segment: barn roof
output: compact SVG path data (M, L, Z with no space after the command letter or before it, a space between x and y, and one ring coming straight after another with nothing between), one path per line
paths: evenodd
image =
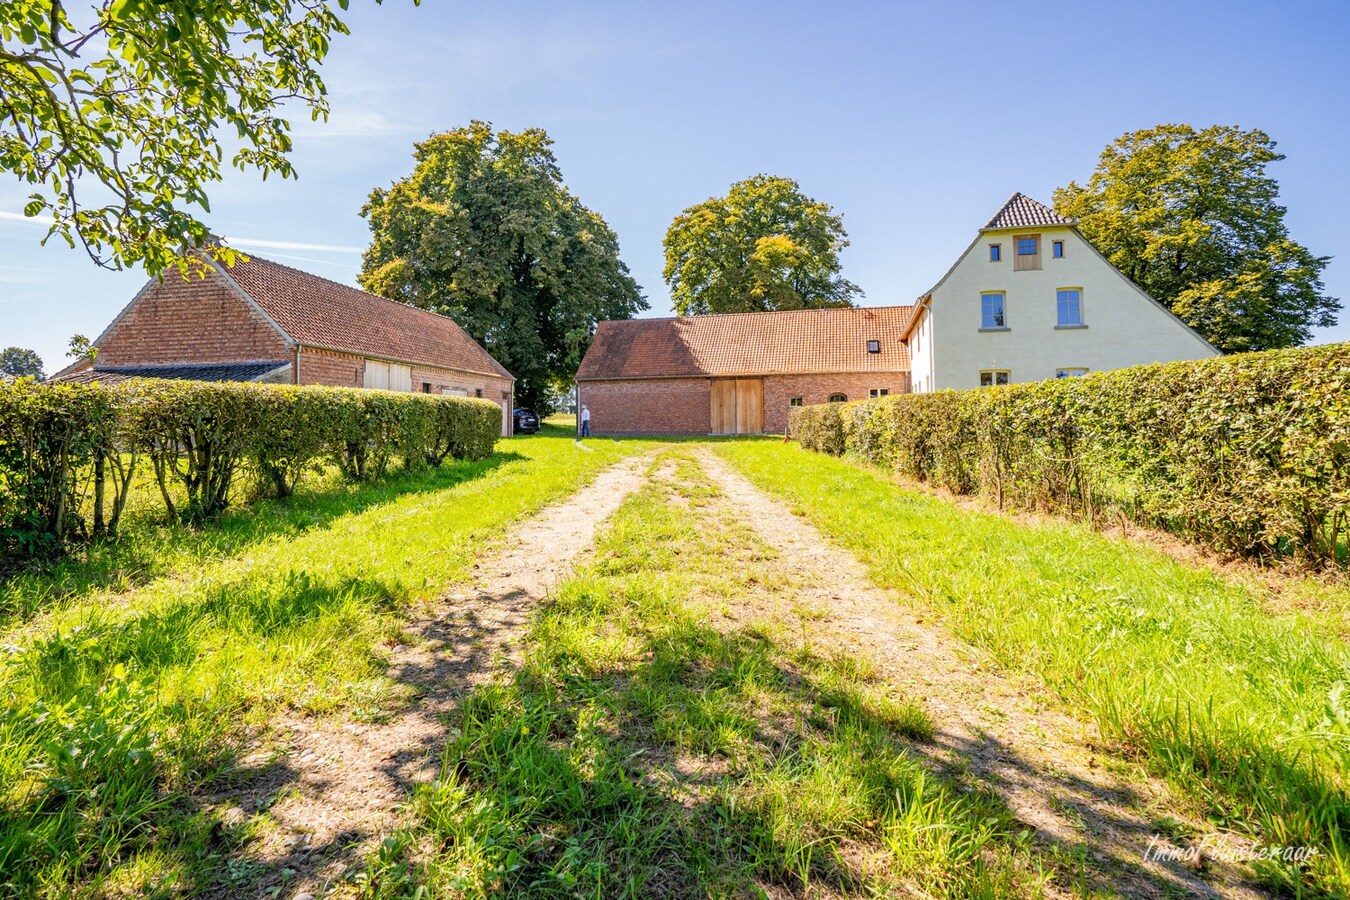
M229 268L220 263L215 267L238 286L290 339L304 345L396 361L512 378L511 374L452 319L252 255Z
M595 380L666 377L909 371L908 350L900 338L913 307L897 306L744 313L601 322L578 372L577 380ZM868 341L878 341L879 352L868 353Z

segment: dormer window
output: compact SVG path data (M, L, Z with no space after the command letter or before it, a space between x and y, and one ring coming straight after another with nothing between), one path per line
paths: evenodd
M1014 240L1015 252L1014 271L1040 270L1041 262L1039 234L1015 235Z
M870 354L875 354L880 353L880 345L879 340L869 340L867 343L867 352Z

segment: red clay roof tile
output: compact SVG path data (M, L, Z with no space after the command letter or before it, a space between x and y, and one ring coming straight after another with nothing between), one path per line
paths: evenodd
M913 307L897 306L728 314L656 319L639 319L600 322L593 342L578 371L577 380L696 376L909 371L908 349L900 339ZM879 341L880 353L868 353L867 341Z
M302 344L410 363L511 378L511 374L454 321L442 315L370 294L361 290L255 256L230 268L220 267L288 336Z
M1073 225L1075 220L1062 216L1052 209L1019 192L1013 194L984 226L983 230L1063 225Z

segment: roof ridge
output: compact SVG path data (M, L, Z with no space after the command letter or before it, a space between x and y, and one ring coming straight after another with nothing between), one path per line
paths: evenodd
M1018 198L1027 196L1018 191L1014 191L1008 198L986 222L983 228L990 228Z
M429 314L448 321L462 329L463 327L450 316L435 310L424 308L411 303L381 296L357 286L347 284L261 256L249 254L244 254L249 262L261 262L299 274L307 278L323 282L347 290L351 290L372 298L420 312ZM227 274L233 266L226 268Z
M771 310L716 313L705 313L685 315L642 317L634 317L627 319L602 320L608 322L619 322L640 321L647 322L693 320L701 320L739 316L752 316L785 315L811 313L833 313L907 309L914 305L910 304L891 304L871 306L831 307L792 310Z

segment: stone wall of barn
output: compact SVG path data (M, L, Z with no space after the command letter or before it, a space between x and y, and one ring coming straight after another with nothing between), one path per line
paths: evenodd
M592 433L598 435L695 435L708 434L710 429L711 395L710 381L706 378L672 378L601 381L584 381L579 384L579 403L590 409Z

